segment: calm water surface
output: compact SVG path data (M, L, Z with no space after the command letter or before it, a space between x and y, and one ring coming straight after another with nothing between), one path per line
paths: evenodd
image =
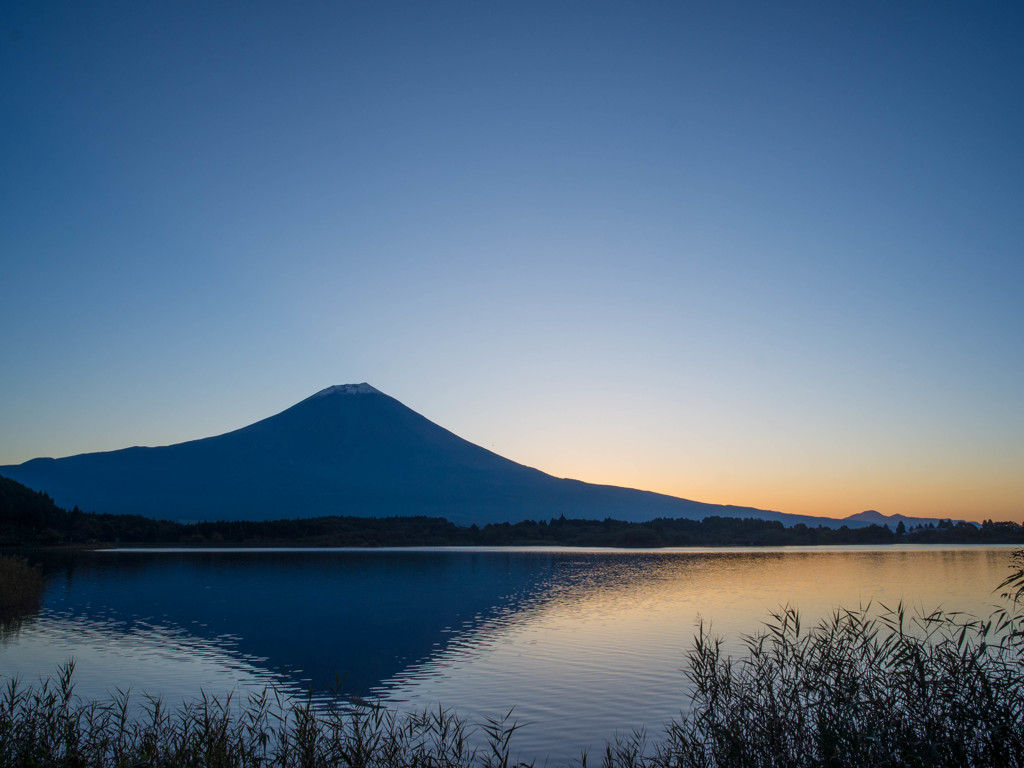
M756 631L772 610L791 603L811 622L840 606L903 602L928 610L938 607L987 615L996 598L992 590L1006 576L1012 547L839 548L621 551L617 550L122 550L41 556L49 581L43 610L0 637L0 676L32 681L52 675L60 665L74 658L78 693L101 698L118 688L161 695L169 702L195 696L200 689L216 694L259 689L271 683L296 692L377 698L395 707L420 709L440 702L472 720L501 715L514 706L514 719L527 725L516 735L523 757L572 758L586 745L599 750L607 739L645 726L653 736L686 706L685 654L701 619L738 649L740 635Z

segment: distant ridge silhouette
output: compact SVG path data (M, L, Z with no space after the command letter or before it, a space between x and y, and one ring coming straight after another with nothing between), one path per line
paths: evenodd
M185 521L290 519L332 515L375 517L423 515L441 517L462 525L560 517L644 521L660 517L702 519L709 516L750 517L813 525L865 525L869 522L789 515L755 508L709 504L645 491L558 478L507 459L458 437L366 383L327 387L278 414L227 434L161 447L139 447L60 458L37 458L18 465L0 466L0 473L33 489L48 492L58 505L103 513L134 513L154 518Z
M935 525L949 518L932 518L910 517L898 514L886 515L874 510L868 510L842 518L841 522L849 524L853 523L888 525L894 530L901 521L909 528L920 525ZM964 522L954 519L950 522Z

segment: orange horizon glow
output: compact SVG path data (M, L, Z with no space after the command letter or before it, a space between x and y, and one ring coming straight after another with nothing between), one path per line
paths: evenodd
M1012 482L1000 482L998 477L988 478L989 482L966 483L960 476L951 475L927 479L910 477L903 484L891 478L845 478L829 477L792 479L787 477L775 479L754 476L725 478L717 483L713 480L666 478L642 471L621 471L587 472L580 468L574 472L548 472L555 475L597 484L634 488L705 503L754 508L789 514L839 519L870 510L889 516L898 515L921 518L963 520L979 523L985 520L1024 522L1024 508L1006 500L1024 497Z

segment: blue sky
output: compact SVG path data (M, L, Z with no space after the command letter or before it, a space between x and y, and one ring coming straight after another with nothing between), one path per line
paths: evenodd
M196 438L245 426L331 384L366 381L469 440L559 476L640 487L706 501L839 516L871 508L890 513L1024 520L1024 150L1024 11L1014 4L514 3L127 3L5 4L0 31L0 260L0 463Z

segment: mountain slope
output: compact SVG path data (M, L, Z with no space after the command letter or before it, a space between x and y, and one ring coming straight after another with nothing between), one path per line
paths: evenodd
M454 435L368 384L332 386L274 416L227 434L163 447L140 447L54 459L34 459L19 465L0 467L0 474L50 494L57 504L98 512L131 513L172 520L260 520L335 515L371 516L418 515L440 516L462 524L565 517L638 521L662 517L701 518L714 515L828 524L836 521L793 516L750 508L713 505L643 491L559 479L504 458Z

